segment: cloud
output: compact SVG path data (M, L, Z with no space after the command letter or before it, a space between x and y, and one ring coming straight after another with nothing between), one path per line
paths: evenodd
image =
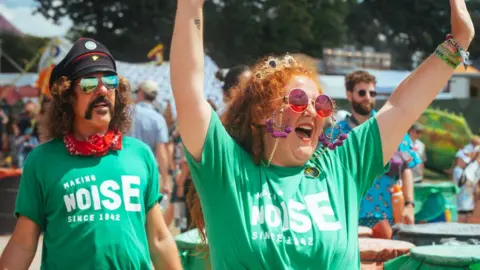
M25 5L19 6L6 6L3 2L0 6L0 13L7 19L16 27L21 31L26 34L44 37L63 36L67 33L68 29L72 26L71 20L67 19L62 19L59 25L56 25L52 22L48 20L40 14L32 14L35 8L34 6L29 6Z

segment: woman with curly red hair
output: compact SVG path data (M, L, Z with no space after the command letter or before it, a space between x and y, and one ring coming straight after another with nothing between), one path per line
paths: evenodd
M204 224L199 220L196 224L206 226L212 269L360 269L360 263L357 232L358 226L359 202L376 177L384 173L387 164L407 130L434 98L453 73L455 68L468 57L466 51L474 35L473 25L464 0L451 0L453 38L449 36L423 64L401 83L377 115L352 131L347 138L340 136L331 141L327 134L321 134L324 124L332 114L332 101L323 94L318 84L315 71L308 69L290 56L265 58L252 68L252 77L243 90L234 92L226 112L223 125L205 100L203 90L204 73L202 36L203 26L203 0L178 0L177 11L171 53L171 78L180 131L186 150L187 158L203 212L191 213L194 219L204 216ZM319 140L325 146L316 151Z

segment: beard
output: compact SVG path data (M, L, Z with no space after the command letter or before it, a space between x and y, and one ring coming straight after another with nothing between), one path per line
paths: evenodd
M375 101L363 102L357 102L354 100L352 100L352 104L353 110L354 111L359 114L363 116L369 116L374 108L375 106Z

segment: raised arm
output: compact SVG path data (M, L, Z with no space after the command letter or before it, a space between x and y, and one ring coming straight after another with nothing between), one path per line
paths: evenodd
M384 162L386 164L396 150L400 142L411 125L415 122L434 99L438 93L446 84L454 72L453 68L434 55L431 55L398 86L382 109L376 115L381 137ZM467 50L474 36L474 27L469 13L466 6L465 0L450 0L452 33L454 38L463 49Z
M179 126L179 130L184 144L187 149L196 160L200 159L211 115L211 109L204 96L204 69L203 32L203 4L204 0L177 0L177 7L173 37L172 39L170 63L171 73L171 82L177 110L177 117Z

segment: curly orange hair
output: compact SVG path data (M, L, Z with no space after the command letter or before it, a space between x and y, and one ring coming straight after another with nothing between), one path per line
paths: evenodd
M316 82L320 93L323 93L318 81L316 68L295 60L295 64L291 66L276 68L266 66L272 57L261 59L252 69L253 77L245 84L243 88L236 88L235 91L231 91L231 98L227 105L227 109L222 117L222 122L230 135L246 152L250 153L255 163L259 164L263 154L263 142L262 135L264 131L264 125L261 121L271 115L277 109L281 106L283 98L285 94L285 88L294 76L305 76ZM187 196L187 205L189 209L192 222L191 226L198 229L202 239L202 243L206 244L205 222L199 198L193 183ZM208 256L207 246L201 251Z

